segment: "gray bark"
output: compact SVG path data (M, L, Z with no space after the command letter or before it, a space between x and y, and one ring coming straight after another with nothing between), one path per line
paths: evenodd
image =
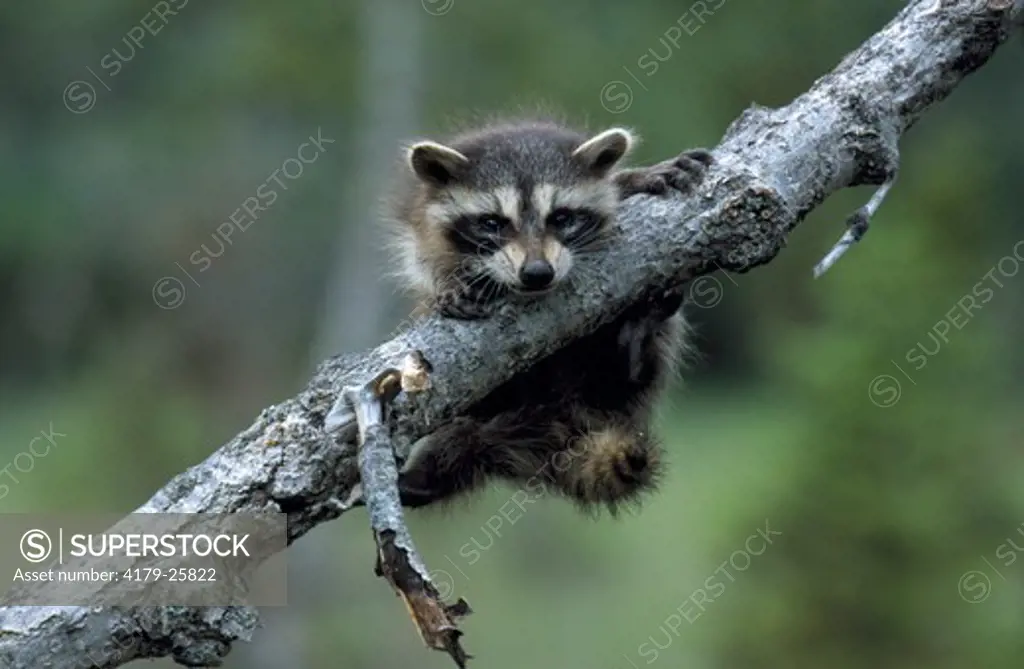
M399 367L405 353L418 348L433 365L432 390L412 396L402 395L394 404L396 446L406 445L454 416L516 372L611 319L629 305L664 291L681 291L686 282L717 267L741 272L772 260L799 221L830 194L846 186L884 183L896 168L898 139L930 106L946 97L963 78L986 62L1024 11L1024 0L917 0L791 104L781 109L753 107L732 124L714 153L718 161L695 196L658 199L639 195L621 204L622 241L614 255L592 259L594 274L608 280L581 286L514 313L503 313L488 322L464 323L429 317L410 325L391 341L363 354L334 357L321 365L306 388L295 397L262 411L255 422L206 460L174 478L139 511L212 512L283 510L289 514L291 541L341 513L339 504L359 478L353 443L337 445L324 434L323 420L343 387L364 384L385 368ZM217 665L236 639L248 640L259 622L254 610L243 608L163 608L123 610L77 607L13 607L0 610L0 665L15 668L115 667L136 658L170 656L186 666Z

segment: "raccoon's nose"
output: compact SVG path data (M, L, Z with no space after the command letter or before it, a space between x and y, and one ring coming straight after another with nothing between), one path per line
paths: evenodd
M554 278L555 272L551 264L545 260L541 259L537 259L526 262L521 268L519 272L519 278L526 290L534 291L543 289L549 286Z

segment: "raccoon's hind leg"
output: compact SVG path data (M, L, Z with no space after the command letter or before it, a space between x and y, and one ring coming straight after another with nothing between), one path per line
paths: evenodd
M605 507L613 516L624 506L628 507L637 505L645 493L654 492L659 482L663 469L663 448L646 426L638 425L635 421L623 416L599 420L581 430L569 440L563 451L552 456L550 466L553 482L559 491L584 510L595 511Z
M529 415L527 411L510 411L488 419L459 417L415 443L400 472L399 491L403 505L414 507L451 499L479 488L494 478L510 480L525 480L544 471L547 459L563 442L565 432L558 424Z
M570 416L554 419L538 420L519 413L502 414L487 421L459 418L416 443L398 478L403 506L416 507L450 500L476 489L496 478L521 486L528 494L541 494L546 488L574 501L581 508L591 510L606 508L614 515L620 507L636 504L644 493L655 490L662 468L662 448L646 426L629 416L597 414L581 408Z
M400 471L398 484L402 506L419 507L438 501L446 500L479 487L485 481L487 476L476 456L480 446L479 434L482 428L481 424L469 418L459 418L417 441L412 448Z

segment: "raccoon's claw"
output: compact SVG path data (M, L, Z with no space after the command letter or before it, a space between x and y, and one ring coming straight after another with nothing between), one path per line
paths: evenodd
M690 192L703 178L707 168L712 162L712 155L704 149L693 149L684 152L674 159L656 165L652 168L651 183L655 189L655 194L664 194L669 187L685 194Z
M671 189L687 194L702 180L707 169L713 162L712 154L704 149L692 149L683 152L675 158L649 167L623 172L620 178L621 195L623 198L640 193L655 195L664 195Z
M440 495L435 491L412 487L404 483L400 479L398 487L402 506L410 508L418 508L427 506L439 499Z
M633 439L624 442L622 448L613 462L612 467L615 474L622 482L631 483L643 480L650 477L652 466L656 466L657 462L652 462L650 447L647 443L647 436L643 430L633 432Z
M416 508L428 505L440 497L438 492L411 486L400 476L398 483L399 498L403 507ZM334 500L329 501L340 513L353 508L364 507L366 503L361 484L357 482L344 501Z
M437 298L436 306L439 312L446 317L462 320L478 320L490 317L494 312L494 304L481 302L457 293L447 293Z

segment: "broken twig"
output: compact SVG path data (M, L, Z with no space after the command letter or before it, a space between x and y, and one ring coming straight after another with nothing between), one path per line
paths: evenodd
M881 205L894 183L895 171L877 190L867 203L849 216L845 222L847 229L841 238L818 264L814 267L814 277L819 278L839 260L853 245L861 240L866 233L870 225L870 221Z
M462 633L455 621L471 612L469 605L461 598L452 606L444 603L413 543L404 520L398 485L398 469L386 420L388 405L401 391L420 392L429 387L430 366L420 352L407 356L401 370L390 368L379 374L365 386L345 389L338 400L350 406L357 425L359 450L358 461L361 474L361 495L367 507L378 552L375 572L386 579L405 604L425 644L429 647L447 652L461 669L469 658L459 642Z

